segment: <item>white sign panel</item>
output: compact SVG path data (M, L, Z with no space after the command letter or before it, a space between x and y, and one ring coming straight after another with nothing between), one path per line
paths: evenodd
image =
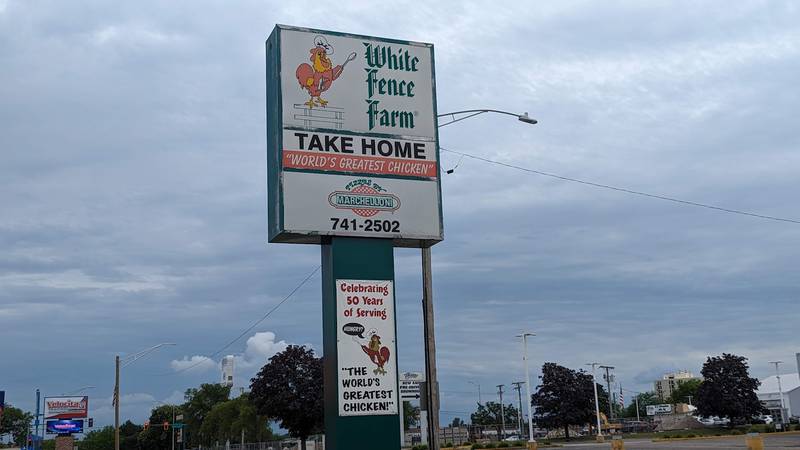
M646 406L646 414L649 416L672 414L672 404L660 404L658 405L650 405Z
M425 379L424 374L419 372L405 372L401 374L399 382L400 395L402 400L419 399L421 395L421 384Z
M46 397L44 400L44 419L62 419L85 418L88 416L88 396L60 396L58 397Z
M436 130L433 102L432 50L430 45L381 40L369 37L354 37L318 31L297 29L283 29L280 38L283 125L307 128L326 128L373 134L377 133L434 139Z
M417 182L401 179L336 175L321 176L300 172L286 172L284 176L285 198L285 229L298 233L313 232L330 235L385 237L398 237L403 235L424 233L429 227L437 225L439 220L436 196L439 187L433 182Z
M443 238L432 45L307 29L278 26L267 43L267 75L268 157L270 242L321 243L324 236L355 236L393 239L399 246L429 246Z
M337 300L337 340L339 408L339 416L391 415L398 413L398 404L393 282L386 280L341 280L336 280Z

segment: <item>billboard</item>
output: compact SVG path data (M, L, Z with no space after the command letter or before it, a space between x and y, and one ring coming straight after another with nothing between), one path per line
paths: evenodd
M84 429L84 421L79 419L77 420L61 419L63 420L46 420L46 430L48 434L69 434L82 433Z
M267 113L269 242L322 243L326 236L346 236L392 238L397 246L419 247L431 245L443 239L438 138L435 97L433 45L278 25L267 42Z
M88 396L60 396L58 397L45 397L44 419L63 419L86 418L88 415Z

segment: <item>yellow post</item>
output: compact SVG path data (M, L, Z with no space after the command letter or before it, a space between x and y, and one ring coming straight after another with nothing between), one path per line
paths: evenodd
M748 450L764 450L764 445L763 438L757 433L748 433L745 440Z
M622 439L613 439L611 443L611 449L614 450L623 450L625 449L624 442Z
M527 450L537 450L538 448L537 443L535 442L527 442Z

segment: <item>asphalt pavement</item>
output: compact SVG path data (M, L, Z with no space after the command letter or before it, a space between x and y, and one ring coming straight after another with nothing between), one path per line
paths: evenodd
M659 450L702 449L746 449L745 436L733 436L708 439L700 439L665 441L639 440L625 440L625 450ZM782 434L780 435L761 435L764 439L765 449L776 450L800 450L800 434ZM601 444L596 443L564 444L565 448L572 450L597 450L610 448L610 443L608 442Z

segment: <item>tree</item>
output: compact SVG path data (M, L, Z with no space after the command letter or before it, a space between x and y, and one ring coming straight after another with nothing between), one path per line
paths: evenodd
M595 422L595 414L593 380L592 375L582 371L577 371L552 363L545 363L542 368L541 385L537 386L537 392L531 396L532 404L535 408L534 419L538 425L548 428L564 428L565 436L569 440L569 425L582 425ZM608 409L608 396L602 386L597 384L600 412Z
M258 442L272 440L274 437L266 417L257 415L255 406L247 395L243 395L235 399L216 404L205 418L201 427L201 433L209 443L216 442L225 442L229 440L237 443L241 438L243 431L246 442Z
M690 397L693 399L697 398L697 392L703 380L695 379L690 379L684 381L676 380L677 384L668 401L673 404L682 403L688 403Z
M416 425L419 420L420 412L420 408L417 406L412 406L411 401L404 401L403 403L404 425L404 429L408 429Z
M289 345L284 351L271 357L269 361L251 381L251 391L250 396L259 414L278 421L281 428L288 430L290 435L300 439L302 450L306 450L306 440L312 433L321 431L323 426L323 359L315 357L313 350L302 346Z
M696 405L701 416L716 416L729 418L732 423L742 423L754 416L763 413L764 409L757 396L756 391L760 385L760 380L749 377L747 358L725 353L721 356L708 358L701 371L704 380L697 390L697 398Z
M23 411L8 404L7 403L2 415L2 420L0 420L0 436L6 435L10 435L14 443L20 446L25 445L28 432L33 416L29 413Z
M181 406L184 416L184 420L189 431L187 438L187 447L195 447L201 444L207 444L212 441L205 440L200 431L206 416L216 404L224 402L229 399L231 387L218 384L203 383L199 388L191 388L186 390L184 395L185 403Z
M180 410L176 407L172 405L161 405L151 410L149 419L150 427L146 430L144 430L138 434L138 444L140 448L150 450L171 450L172 430L170 426L166 431L162 425L166 422L171 424L173 420L173 408L176 408L175 414L179 414Z
M639 409L639 417L642 418L647 416L646 411L646 407L650 405L654 405L662 403L655 392L644 392L637 394ZM625 416L629 418L633 418L637 417L636 404L635 400L625 409Z
M113 449L115 440L114 435L114 426L107 426L99 430L95 430L88 433L81 439L78 445L81 450L102 450ZM122 449L122 441L120 446Z
M465 426L465 424L463 420L458 417L455 417L452 422L450 426L454 428L459 427Z
M499 434L502 426L500 403L494 402L487 402L484 404L477 403L477 411L471 414L470 418L472 425L495 426ZM505 422L506 428L510 427L516 427L518 422L518 410L511 402L502 408L502 413L505 418Z

